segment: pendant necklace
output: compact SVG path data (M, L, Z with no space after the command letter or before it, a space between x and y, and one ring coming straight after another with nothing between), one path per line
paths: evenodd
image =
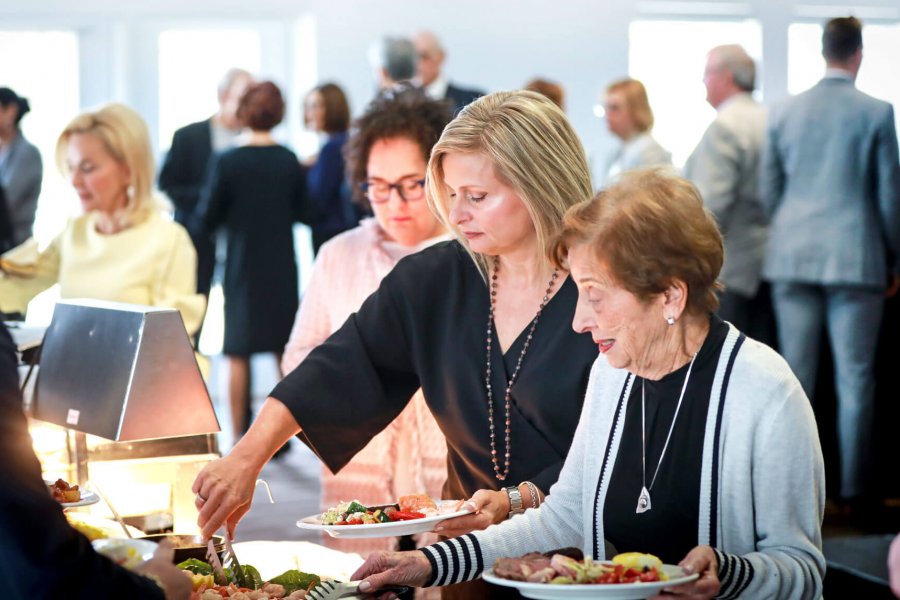
M510 444L511 438L511 389L517 378L523 361L533 337L536 326L546 305L549 301L553 288L558 277L558 271L554 269L544 296L532 321L513 373L508 382L505 392L505 454L504 467L502 473L499 464L496 447L493 399L491 378L492 346L493 325L499 266L499 258L495 256L493 262L493 273L490 288L490 308L487 322L486 343L486 370L485 381L488 404L488 414L491 458L496 479L503 482L509 473L510 467L511 448Z
M666 438L663 449L652 478L648 488L646 484L646 437L645 414L645 379L642 378L642 406L642 486L635 511L638 515L648 511L652 508L650 493L654 484L667 449L674 427L685 393L697 353L695 353L692 358L688 368L684 383L677 403L675 413Z

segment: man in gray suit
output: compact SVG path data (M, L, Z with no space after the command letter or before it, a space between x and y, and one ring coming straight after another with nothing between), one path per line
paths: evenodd
M684 167L684 175L698 187L706 206L716 217L725 241L725 260L720 277L726 288L720 297L719 315L750 336L773 346L775 333L768 287L761 283L761 273L768 233L768 219L759 200L758 178L760 154L765 132L766 112L752 97L756 73L754 61L740 45L724 45L712 49L708 54L703 80L707 90L707 102L717 110L717 117L708 128Z
M772 222L763 275L771 281L781 349L810 398L814 390L821 332L826 327L835 363L842 499L852 504L872 494L870 477L874 392L874 360L886 289L895 273L900 242L900 173L893 107L858 91L853 85L862 60L862 25L851 17L829 20L823 32L823 55L827 64L825 77L809 90L772 109L762 158L761 191Z

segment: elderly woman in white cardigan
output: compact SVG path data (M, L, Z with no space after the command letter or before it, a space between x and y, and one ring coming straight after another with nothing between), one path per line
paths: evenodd
M594 558L605 558L610 550L649 552L700 576L695 581L671 589L667 594L690 598L759 598L800 599L821 597L824 568L820 531L824 502L824 465L811 407L800 385L781 356L715 317L717 279L723 260L722 238L695 188L685 180L651 171L636 171L590 201L575 206L567 213L565 228L550 250L557 263L568 266L581 292L573 326L578 331L592 334L601 355L594 365L578 430L559 480L540 507L488 529L406 553L373 554L352 578L367 578L360 590L375 589L387 583L439 586L475 578L498 558L575 545ZM477 511L482 501L477 493L470 502Z

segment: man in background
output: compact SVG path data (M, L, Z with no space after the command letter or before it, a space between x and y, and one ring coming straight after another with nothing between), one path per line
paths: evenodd
M715 216L724 237L725 260L720 277L726 288L720 296L719 315L748 335L771 346L775 345L775 329L768 286L760 281L768 232L768 219L759 200L758 170L765 128L765 110L752 97L756 75L755 63L740 45L724 45L712 49L708 54L703 80L707 91L707 101L718 113L684 166L684 175L697 186L707 207Z
M410 39L397 37L384 37L370 47L369 56L379 90L386 90L399 85L411 86L415 75L416 61L415 47Z
M862 24L854 17L832 19L824 26L822 51L827 67L824 78L809 90L771 109L762 158L761 196L771 217L770 240L762 273L771 282L781 351L809 396L813 396L822 329L827 330L834 361L838 411L838 434L840 461L840 499L853 516L863 516L872 506L871 456L875 385L874 362L886 291L896 270L900 245L900 176L893 106L858 91L854 83L862 61Z
M185 126L176 131L159 175L158 188L167 194L175 208L175 219L188 230L197 252L197 291L208 298L215 266L215 236L203 227L197 209L211 156L231 147L242 128L236 114L240 98L253 81L251 74L242 69L231 69L225 74L218 87L218 111L208 119Z
M468 89L459 87L448 81L442 73L442 69L446 54L438 38L430 31L420 31L414 35L413 39L418 59L416 70L417 83L423 88L428 96L438 100L445 99L451 103L454 114L479 97L486 95L483 91L476 89Z

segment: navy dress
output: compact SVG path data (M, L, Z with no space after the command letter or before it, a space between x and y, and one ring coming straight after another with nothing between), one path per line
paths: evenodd
M311 224L313 249L316 254L322 244L338 234L357 226L362 215L360 208L352 200L352 196L345 175L345 161L343 157L343 150L349 137L346 132L331 134L321 149L315 164L310 167L307 176L308 191L311 202L315 207L317 215Z
M223 353L232 356L248 356L254 353L269 352L281 353L287 341L299 303L298 272L294 249L293 222L309 222L312 212L306 196L305 170L291 151L280 145L244 146L226 151L213 163L202 209L205 225L211 229L221 226L226 233L227 245L224 280L225 322Z

